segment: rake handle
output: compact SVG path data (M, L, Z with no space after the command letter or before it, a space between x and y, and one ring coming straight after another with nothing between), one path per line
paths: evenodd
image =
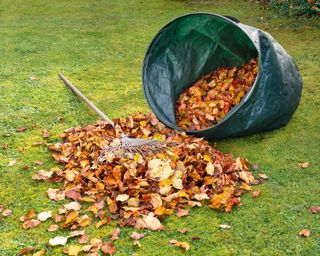
M61 80L81 99L97 114L98 114L100 118L110 124L114 127L114 125L113 121L109 118L96 106L79 91L62 73L59 73L58 75Z

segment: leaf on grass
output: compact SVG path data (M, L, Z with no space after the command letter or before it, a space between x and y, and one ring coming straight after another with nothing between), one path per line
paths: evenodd
M47 192L49 199L53 200L58 201L65 199L65 192L58 189L49 188Z
M46 180L50 178L52 178L50 177L54 174L53 173L52 171L46 171L41 169L41 170L38 171L38 173L32 176L32 179L37 180Z
M112 242L106 242L102 244L101 249L102 252L111 256L115 253L116 253L116 249L113 245Z
M47 138L50 137L50 133L48 129L43 129L42 132L42 136L43 138Z
M97 229L106 224L109 224L110 222L110 217L106 217L108 218L105 218L96 223L95 225Z
M147 229L154 230L154 231L157 230L161 230L163 229L163 225L161 223L158 218L154 217L154 213L150 212L147 216L143 216L143 221L145 222L146 226Z
M86 235L81 235L78 239L78 243L80 244L84 244L88 242L88 236Z
M33 162L35 163L33 164L38 165L43 165L45 163L43 161L37 160Z
M142 233L133 232L130 236L133 240L138 240L144 237L146 235Z
M303 237L309 237L311 233L310 230L306 229L302 229L299 233L300 236Z
M182 234L184 234L190 231L186 228L182 228L182 229L177 230Z
M83 230L74 230L76 231L73 231L69 234L68 238L71 238L84 235L85 233L85 231Z
M186 209L178 208L176 215L176 216L181 217L189 215L190 210L188 209Z
M190 247L189 243L185 242L180 242L174 239L173 239L169 241L169 243L175 245L173 246L179 247L185 251L185 252L189 251Z
M254 190L256 191L252 191L251 195L253 196L251 197L259 197L261 195L261 191L259 190Z
M50 225L47 229L49 232L53 232L57 230L58 230L58 225L54 224Z
M33 219L29 219L31 220L26 220L22 225L23 228L27 230L28 229L30 229L38 226L39 224L40 226L41 221L39 220Z
M309 165L309 162L305 162L297 164L299 165L299 167L304 169L309 167L310 163Z
M65 223L66 225L76 220L77 220L78 216L79 216L79 212L77 211L72 211L68 213L66 217Z
M114 241L118 239L119 238L120 230L119 228L114 228L112 232L111 239L111 241Z
M55 237L50 239L49 242L49 243L51 246L64 245L67 243L68 239L68 237L58 236Z
M223 229L231 229L231 226L227 224L220 224L219 227Z
M34 256L40 256L45 254L45 250L43 249L41 250L40 250L37 252L32 255Z
M265 180L263 179L268 179L269 177L263 173L259 173L258 175L261 179Z
M67 249L67 254L70 256L77 256L81 251L81 247L77 245L70 245Z
M316 213L320 211L320 206L313 206L311 207L310 208L310 212L312 213Z
M19 250L19 255L23 255L30 252L35 251L35 248L33 247L27 247L29 248L25 248L20 251Z
M12 210L10 209L5 209L2 213L3 216L6 217L13 215L12 214Z
M24 132L28 129L27 128L23 126L18 128L15 130L18 132Z
M68 211L72 210L77 211L81 209L83 207L77 202L71 202L69 203L64 205L64 208Z
M15 165L17 161L15 160L10 160L8 164L8 167L14 166Z
M41 222L45 221L50 218L52 217L52 212L50 211L46 211L48 212L40 212L38 215L38 220L42 221Z

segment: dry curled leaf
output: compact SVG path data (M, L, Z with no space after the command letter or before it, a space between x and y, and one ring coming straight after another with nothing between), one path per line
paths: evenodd
M299 233L300 236L303 237L309 237L311 233L310 230L306 229L302 229Z
M53 173L52 171L46 171L41 169L41 170L38 171L38 173L32 176L32 179L37 180L46 180L50 178L52 178L50 177L54 174Z
M316 213L320 211L320 206L313 206L311 207L310 208L310 212L312 213Z
M119 228L114 228L112 232L111 239L111 241L114 241L118 239L119 238L120 230Z
M65 199L65 192L58 189L55 189L49 188L47 192L49 199L53 200L58 201Z
M25 248L18 252L20 253L17 254L22 255L23 255L30 252L35 251L35 248L33 247L27 247L29 248Z
M11 216L12 214L12 210L10 209L5 209L4 211L3 209L2 215L5 217Z
M58 230L58 225L54 224L50 225L47 229L49 232L53 232L57 230Z
M251 197L259 197L261 195L261 191L259 190L254 190L256 191L252 191L251 195L253 196Z
M45 254L45 250L43 249L40 250L33 254L33 256L40 256Z
M22 225L23 228L27 230L28 229L30 229L38 226L39 224L40 226L41 221L39 220L33 219L29 219L31 220L26 220Z
M262 179L267 179L270 178L266 175L262 173L259 173L258 176Z
M299 167L304 169L309 167L310 163L309 165L309 162L305 162L297 164L299 165Z
M143 216L143 221L145 222L146 226L147 229L154 230L154 231L157 230L161 230L163 229L163 225L161 223L158 218L154 217L154 215L153 213L149 213L147 216Z
M115 253L116 253L116 249L113 245L112 242L106 242L102 244L101 249L102 252L111 256Z
M186 252L189 251L190 247L189 243L185 242L180 242L174 239L173 239L169 241L169 243L175 245L176 247L180 247L182 249Z

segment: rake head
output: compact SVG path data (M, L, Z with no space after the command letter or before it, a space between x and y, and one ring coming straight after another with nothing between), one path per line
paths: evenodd
M103 150L98 159L100 163L101 162L107 160L108 158L119 157L132 157L138 153L143 157L151 154L155 154L165 150L166 149L166 145L164 142L155 140L149 140L137 138L130 138L123 134L122 134L120 139L116 139L108 146Z

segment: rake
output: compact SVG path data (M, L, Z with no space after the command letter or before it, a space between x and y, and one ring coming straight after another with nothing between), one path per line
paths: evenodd
M166 150L166 144L161 141L144 139L136 138L131 138L122 133L119 139L114 141L110 145L105 147L98 158L98 161L101 162L113 157L131 157L138 153L144 157L151 154L155 154L162 151ZM58 75L63 82L99 116L103 120L108 123L115 129L115 123L109 118L97 107L78 90L63 74L59 73Z

